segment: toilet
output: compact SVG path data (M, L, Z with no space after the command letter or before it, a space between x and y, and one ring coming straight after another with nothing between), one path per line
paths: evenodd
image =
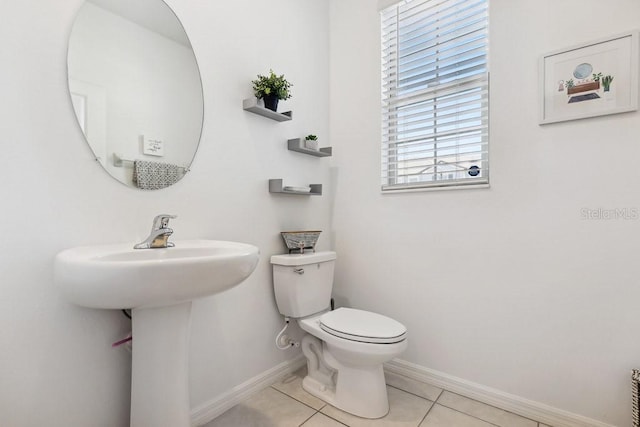
M306 332L301 344L303 353L307 360L308 373L302 384L305 391L342 410L360 417L373 419L385 416L389 410L388 400L382 364L401 354L407 347L407 331L405 326L389 317L366 311L349 308L330 309L336 253L331 251L272 256L274 287L276 302L280 313L286 317L295 319L302 330Z

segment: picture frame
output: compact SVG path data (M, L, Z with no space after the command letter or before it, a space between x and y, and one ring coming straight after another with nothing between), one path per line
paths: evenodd
M158 138L151 136L145 135L141 135L142 142L143 154L151 156L162 157L164 156L164 141Z
M539 60L540 76L540 125L633 111L638 110L638 31L637 30L544 54Z

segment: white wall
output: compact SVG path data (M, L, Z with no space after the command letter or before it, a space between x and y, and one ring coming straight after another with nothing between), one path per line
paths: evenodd
M617 0L606 5L596 0L536 1L491 0L491 189L381 195L379 190L380 64L377 2L367 0L331 1L331 42L330 107L331 141L335 148L336 195L334 225L338 255L335 295L344 303L388 314L408 325L411 345L402 358L419 365L584 416L621 426L631 424L629 370L640 365L638 301L640 297L637 239L640 234L640 220L583 220L581 209L640 209L638 173L640 112L543 126L538 125L538 59L541 54L638 27L640 3L634 0Z
M82 245L138 241L145 237L154 214L165 212L180 215L173 223L175 239L200 238L223 239L252 243L261 248L261 260L253 276L233 290L196 302L193 306L191 376L192 407L198 406L293 356L275 349L273 341L282 324L273 299L269 255L283 252L280 230L303 228L327 230L319 242L322 249L330 248L329 222L331 205L330 176L327 161L286 150L286 139L314 133L328 140L328 4L321 0L239 0L231 2L169 1L189 34L201 69L205 99L205 118L202 140L190 173L174 187L150 193L131 189L110 178L94 160L76 123L67 90L66 57L68 35L81 0L4 2L0 21L2 97L0 105L0 146L3 150L0 192L3 230L0 247L0 415L2 426L127 426L129 409L130 355L109 345L129 332L130 324L119 312L92 310L72 306L61 299L52 282L53 256L62 249ZM292 80L294 97L281 107L294 110L294 121L279 124L241 110L242 99L252 96L250 81L271 68ZM267 191L268 178L284 178L290 185L320 183L327 185L326 196L302 198L270 195Z

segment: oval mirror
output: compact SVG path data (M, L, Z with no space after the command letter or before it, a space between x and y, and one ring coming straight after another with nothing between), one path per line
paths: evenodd
M70 36L68 52L68 76L69 90L76 118L95 157L110 175L128 186L144 189L160 189L177 182L188 171L199 144L203 120L203 95L200 75L195 56L184 29L174 13L162 0L87 0L78 12Z

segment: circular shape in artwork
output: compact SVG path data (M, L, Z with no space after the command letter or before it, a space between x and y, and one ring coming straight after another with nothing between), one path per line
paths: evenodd
M573 73L573 76L578 79L584 79L590 76L593 70L593 68L591 64L587 63L582 63L577 66L576 67Z

